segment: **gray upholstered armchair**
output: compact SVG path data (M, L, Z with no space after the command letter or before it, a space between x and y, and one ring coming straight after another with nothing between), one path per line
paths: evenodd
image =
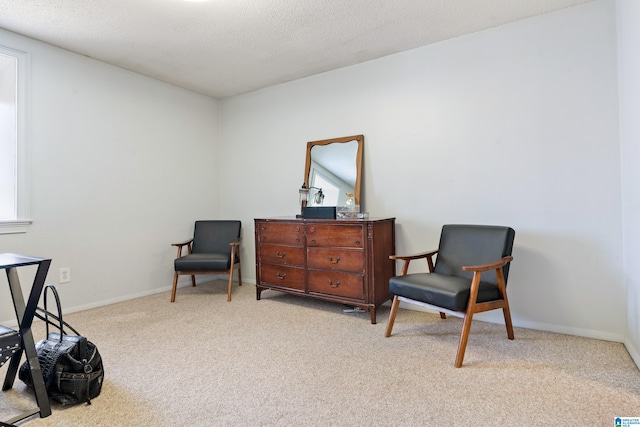
M506 291L506 287L515 233L512 228L500 226L472 225L445 225L442 229L438 250L409 256L391 256L390 258L404 261L402 275L393 277L389 281L390 292L394 297L385 334L388 338L392 331L400 301L415 304L438 311L442 320L449 314L464 318L455 364L461 368L469 335L473 314L496 309L502 309L509 339L514 339L513 330ZM410 261L426 258L429 272L407 274ZM437 254L435 265L432 257Z
M240 256L241 228L241 221L229 220L206 220L195 222L194 235L191 239L178 243L173 243L172 246L178 246L177 257L174 262L174 277L171 298L171 302L175 301L178 279L179 275L191 275L192 286L196 286L195 274L229 274L227 301L231 301L233 274L234 269L238 269L238 285L242 286ZM187 245L188 254L182 257L182 248Z

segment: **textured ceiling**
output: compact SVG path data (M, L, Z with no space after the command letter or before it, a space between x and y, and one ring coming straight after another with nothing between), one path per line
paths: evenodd
M201 2L177 0L0 0L0 28L39 40L215 98L229 97L288 81L347 66L540 14L590 1L585 0L210 0Z

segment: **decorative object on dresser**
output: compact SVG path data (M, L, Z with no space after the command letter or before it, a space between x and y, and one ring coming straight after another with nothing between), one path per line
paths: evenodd
M234 269L238 269L238 285L242 286L240 256L241 228L241 221L235 220L205 220L195 222L193 238L179 243L173 243L172 246L178 247L177 257L174 262L174 277L171 298L171 302L175 301L178 279L179 275L191 275L192 286L196 287L195 274L229 274L227 297L227 301L231 301L233 276ZM182 248L187 245L188 254L182 257Z
M273 218L255 219L256 261L256 296L260 301L262 291L268 289L350 305L369 311L372 325L376 323L376 309L391 298L388 287L389 280L395 273L395 262L389 258L395 251L395 218L354 220Z
M394 256L390 258L404 261L401 275L390 278L389 288L394 297L385 335L390 337L400 301L419 305L439 312L442 319L448 314L464 319L454 367L460 368L462 364L471 326L473 314L502 308L508 338L513 340L514 336L506 290L515 232L512 228L501 226L475 225L455 225L443 225L438 250L409 256ZM426 259L429 272L407 274L409 263L418 259ZM437 254L436 262L434 267L433 256Z
M302 207L301 212L302 215L297 217L304 217L304 209L306 209L306 205L311 201L316 205L322 205L325 197L323 193L322 188L312 187L307 187L304 182L299 190L299 202ZM310 190L318 190L311 196Z

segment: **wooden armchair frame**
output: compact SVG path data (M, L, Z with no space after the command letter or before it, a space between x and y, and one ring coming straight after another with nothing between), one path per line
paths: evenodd
M498 309L503 310L508 339L513 340L514 334L506 291L506 284L502 268L513 260L513 256L507 256L493 262L485 264L472 266L463 266L461 270L473 272L468 303L465 311L455 311L434 305L395 295L393 301L384 337L389 337L392 331L400 301L416 304L439 312L442 319L448 314L464 319L455 362L457 368L462 366L471 326L473 314ZM500 299L486 302L478 303L477 298L482 272L496 270L498 288ZM430 274L434 272L433 257L439 252L435 250L414 255L405 256L395 255L390 256L390 259L403 261L401 276L407 275L410 262L414 260L425 258L427 262Z
M229 243L231 254L230 268L225 270L196 270L192 271L188 270L179 271L175 271L172 289L171 302L175 302L178 278L181 275L191 275L192 287L196 287L195 275L210 274L229 274L227 301L231 301L233 274L234 269L238 269L238 278L239 286L242 286L240 259L240 244L242 239L240 236L236 241ZM195 238L191 238L185 241L171 244L171 246L177 247L177 258L182 257L182 251L184 246L187 246L188 254L192 254L192 243ZM236 259L239 261L236 263Z

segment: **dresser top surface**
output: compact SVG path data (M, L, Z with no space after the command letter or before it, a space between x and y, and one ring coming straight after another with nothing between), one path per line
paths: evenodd
M395 220L394 217L383 218L385 217L376 217L364 219L321 219L303 218L299 218L291 216L283 216L281 217L277 217L255 218L254 221L270 221L274 222L281 221L293 222L308 223L316 223L320 222L324 223L345 224L359 224Z

